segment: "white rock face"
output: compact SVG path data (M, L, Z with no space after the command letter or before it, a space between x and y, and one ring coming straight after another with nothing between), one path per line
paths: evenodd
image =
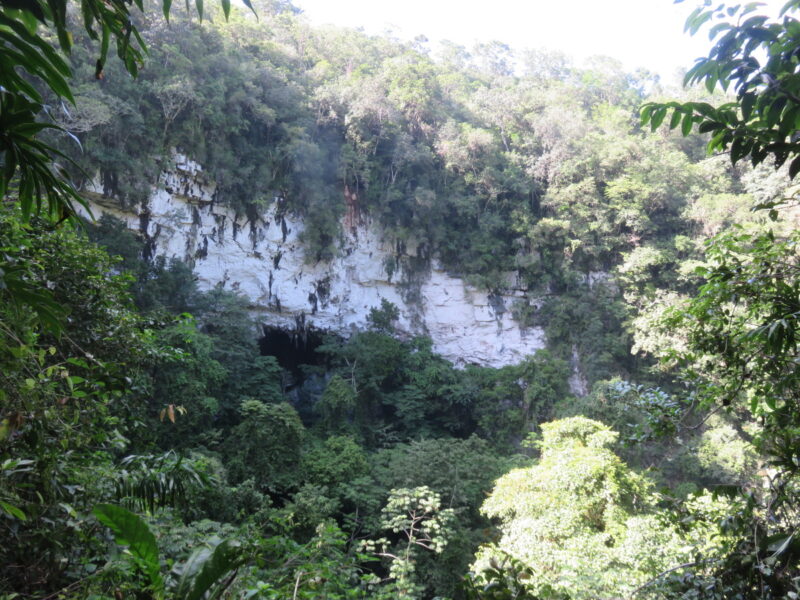
M193 262L200 289L209 289L219 285L242 293L252 301L253 311L264 324L294 330L298 323L346 336L365 325L370 309L380 307L383 298L400 308L399 331L405 335L426 334L432 338L435 351L457 365L475 364L497 367L516 363L545 346L544 330L537 328L522 329L510 316L513 301L527 301L522 291L493 297L466 284L461 278L450 276L434 262L429 273L415 275L416 286L402 283L412 279L400 268L389 277L386 266L397 254L392 245L383 241L380 228L365 222L343 224L344 235L337 258L328 263L306 264L304 249L298 238L304 227L301 220L281 210L281 200L275 200L261 216L252 222L213 202L215 186L204 179L201 166L176 153L174 171L164 172L147 205L129 213L101 197L102 188L95 184L93 211L96 217L105 212L124 220L130 228L144 233L154 254Z

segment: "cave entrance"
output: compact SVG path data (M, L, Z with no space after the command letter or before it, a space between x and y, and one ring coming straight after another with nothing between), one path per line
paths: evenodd
M262 336L259 340L260 354L267 356L275 356L280 366L296 376L302 375L300 365L310 365L315 366L324 364L324 359L316 350L323 342L322 334L312 329L306 329L302 331L289 331L276 327L262 325Z

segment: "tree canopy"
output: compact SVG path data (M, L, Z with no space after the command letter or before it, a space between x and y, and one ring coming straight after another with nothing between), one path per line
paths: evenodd
M687 75L709 86L673 102L647 103L636 119L641 102L667 94L648 74L629 74L608 58L578 68L560 56L538 52L520 56L500 43L431 53L422 45L345 30L311 28L283 5L258 8L267 26L221 2L225 25L191 18L203 8L161 6L169 25L138 4L86 1L73 8L53 2L4 2L0 14L0 136L4 201L0 219L0 530L12 543L0 545L0 595L12 597L269 598L531 598L535 597L788 598L798 595L796 542L798 240L791 221L747 211L754 202L775 209L796 169L795 40L799 27L789 12L772 24L750 7L703 6L689 19L690 30L714 21L715 49ZM154 257L148 240L108 217L82 230L53 226L78 208L78 189L121 212L143 206L177 150L199 161L216 185L214 203L228 207L240 222L255 223L270 204L304 218L303 249L310 262L327 261L342 251L341 238L359 222L372 222L393 252L381 267L409 304L422 303L422 282L436 265L487 291L499 314L510 310L520 327L543 327L549 346L515 366L456 368L436 353L430 338L397 336L398 306L370 307L367 326L346 338L320 335L297 364L281 367L294 342L259 344L263 322L254 321L250 302L222 285L202 292L192 272L202 256ZM714 150L729 148L734 163L700 152L709 137ZM737 95L732 103L711 88L732 86ZM106 59L113 41L121 61Z

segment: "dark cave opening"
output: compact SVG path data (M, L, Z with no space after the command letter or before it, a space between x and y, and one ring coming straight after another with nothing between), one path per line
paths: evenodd
M289 330L262 324L262 336L259 340L260 354L267 356L274 356L287 375L283 381L284 392L289 402L297 411L306 426L311 426L314 421L314 406L323 393L328 377L324 371L325 357L316 351L323 342L323 333L307 327L300 321L296 330ZM304 369L303 366L322 367L322 369Z
M310 365L315 366L324 364L324 359L316 350L323 342L322 334L312 329L305 329L301 331L290 331L280 328L266 325L262 325L262 336L259 340L260 354L267 356L275 356L280 366L296 376L301 375L301 365Z

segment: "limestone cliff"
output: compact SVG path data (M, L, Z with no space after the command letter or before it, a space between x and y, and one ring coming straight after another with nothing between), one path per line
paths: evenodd
M520 289L501 295L490 295L443 271L434 259L424 272L407 273L407 259L416 255L410 244L400 254L391 242L384 240L380 227L348 214L336 259L309 265L298 237L304 226L300 218L284 212L278 198L256 219L248 219L214 202L214 189L199 165L176 153L174 167L164 172L147 202L131 211L123 210L96 185L90 190L95 216L110 212L144 235L150 253L192 262L202 290L219 285L242 293L251 300L254 313L265 324L290 330L309 326L347 336L355 329L364 328L369 311L386 299L400 308L399 331L405 334L425 334L431 337L436 351L457 365L476 364L496 367L513 364L546 345L541 328L521 328L511 317L512 301L528 301Z

